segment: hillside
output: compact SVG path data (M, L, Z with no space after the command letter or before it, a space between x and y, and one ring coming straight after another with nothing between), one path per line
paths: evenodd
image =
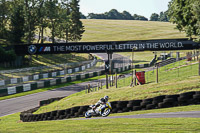
M169 39L180 38L184 38L186 37L184 33L180 33L176 28L175 30L175 25L172 24L168 22L162 22L146 21L126 20L105 20L99 19L101 20L93 19L82 19L82 21L86 31L84 33L81 41L87 42L100 41L118 41L133 40L137 40L158 39Z
M116 101L133 100L151 98L161 95L169 95L178 94L191 91L199 91L200 89L200 85L198 73L198 64L194 62L194 64L190 64L189 65L187 61L180 61L182 62L177 62L173 64L170 64L165 67L159 69L159 84L155 83L156 75L154 71L149 71L145 73L146 84L140 86L132 87L129 86L131 81L131 77L125 79L120 81L118 81L118 87L120 86L122 87L118 88L112 87L108 89L104 89L94 92L87 94L83 91L80 92L67 97L57 102L55 102L49 105L41 107L37 112L42 113L45 109L45 112L51 111L57 109L64 109L76 106L88 105L93 104L98 101L98 99L104 96L105 95L107 95L111 97L110 101Z

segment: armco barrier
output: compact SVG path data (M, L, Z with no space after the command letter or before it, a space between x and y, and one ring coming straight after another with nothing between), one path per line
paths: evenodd
M56 85L56 80L58 79L54 79L50 80L50 86Z
M56 80L56 84L61 84L62 82L61 83L61 78L57 78Z
M25 76L21 78L14 78L5 80L1 80L0 82L0 86L4 86L10 84L16 84L29 81L37 80L47 78L52 78L54 77L63 75L68 74L75 72L78 72L82 70L85 70L86 67L89 68L93 66L97 63L96 60L96 58L94 58L94 60L88 64L85 64L85 65L74 68L68 69L68 71L66 70L62 70L52 71L47 73L43 73L35 75Z
M196 104L200 104L200 91L191 91L193 92L188 92L180 94L172 95L163 95L152 98L150 98L142 100L119 101L115 101L111 102L112 110L111 114L112 113L119 113L132 111L143 110L155 109L172 107L189 105ZM40 121L55 120L66 119L80 117L84 117L85 112L89 109L89 105L84 106L78 106L63 110L57 110L50 112L39 114L31 114L36 111L39 107L31 109L27 111L21 112L20 116L20 120L24 122ZM50 100L40 102L40 106L41 105L47 104L53 101L52 99Z
M61 83L66 83L67 81L67 79L65 78L61 78Z

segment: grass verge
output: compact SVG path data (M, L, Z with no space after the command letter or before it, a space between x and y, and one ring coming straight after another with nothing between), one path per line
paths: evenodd
M12 115L1 117L0 118L0 131L3 133L38 133L42 132L45 133L64 133L68 132L72 133L79 132L92 132L90 133L99 132L140 132L176 132L200 132L200 129L199 124L200 118L152 118L145 119L143 118L137 119L123 118L111 119L83 120L71 120L73 119L65 120L51 121L33 122L25 123L20 121L19 114L20 113L17 113ZM174 112L182 110L193 111L199 108L200 106L200 105L194 105L190 106L180 107L175 107L175 108L170 111ZM135 111L137 112L132 114L142 114L156 112L169 112L170 108L168 109L155 110L147 111ZM121 115L127 115L127 113L123 113L125 114L118 114Z

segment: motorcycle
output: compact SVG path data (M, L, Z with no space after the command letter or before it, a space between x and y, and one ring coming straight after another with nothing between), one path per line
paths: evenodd
M95 108L95 105L91 105L88 107L92 108L85 113L85 118L91 118L93 116L98 116L107 117L110 113L112 108L110 103L108 101L107 103L99 106L100 107Z

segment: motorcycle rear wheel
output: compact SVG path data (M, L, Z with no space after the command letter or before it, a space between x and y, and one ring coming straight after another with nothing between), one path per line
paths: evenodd
M92 116L89 112L88 110L85 114L85 118L91 118Z

